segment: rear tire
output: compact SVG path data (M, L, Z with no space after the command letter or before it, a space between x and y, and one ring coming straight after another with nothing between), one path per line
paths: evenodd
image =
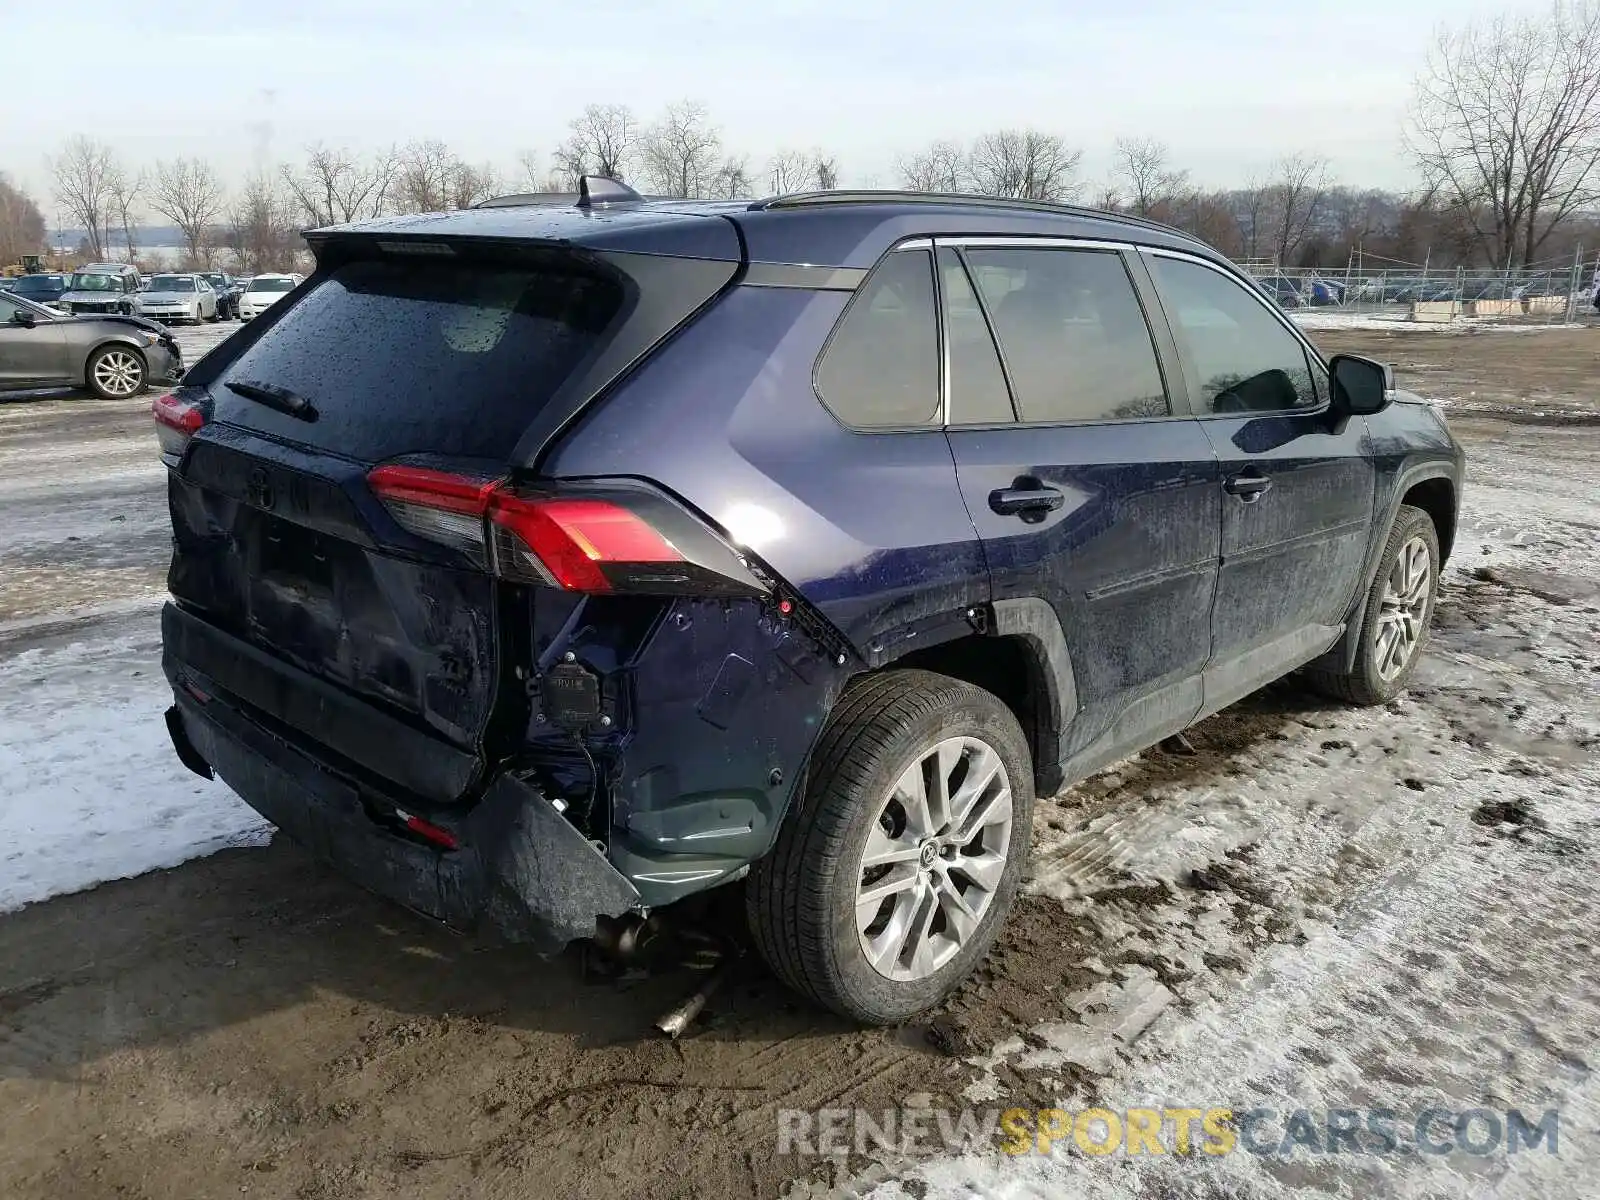
M1381 557L1379 566L1363 607L1355 663L1348 673L1309 668L1304 672L1307 682L1321 692L1349 703L1366 706L1386 703L1405 689L1425 647L1437 594L1441 559L1436 529L1430 516L1421 509L1401 505Z
M852 1020L873 1024L899 1023L933 1006L955 990L989 950L1015 896L1028 850L1034 794L1030 750L1015 717L995 696L970 684L925 671L890 671L869 677L846 691L813 752L804 792L791 807L770 853L754 866L747 889L747 915L753 941L776 975L796 991Z

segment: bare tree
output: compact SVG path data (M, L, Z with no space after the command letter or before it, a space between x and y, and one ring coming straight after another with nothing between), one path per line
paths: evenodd
M364 161L347 149L327 147L318 143L307 148L307 159L297 172L286 165L282 169L282 180L294 202L312 227L340 224L382 215L388 205L399 160L398 151L391 149Z
M811 190L815 185L815 166L812 156L802 151L787 150L776 153L768 162L768 185L770 193L777 195Z
M209 263L209 231L223 209L224 191L220 178L208 162L198 158L179 158L168 162L158 161L150 194L150 206L176 224L183 235L190 260Z
M123 232L128 261L132 262L136 258L137 250L135 232L137 227L133 217L133 212L142 194L147 182L144 172L130 172L120 164L115 163L107 181L107 191L110 198L112 215L120 219L120 226Z
M984 195L1044 201L1062 201L1070 199L1076 192L1075 174L1082 157L1082 151L1068 148L1059 136L1032 130L1000 130L976 138L968 158L970 180L975 190Z
M840 171L837 157L818 149L812 152L811 170L817 189L826 191L837 189L840 185Z
M228 245L243 270L251 273L292 267L297 247L293 221L295 204L284 192L279 176L258 171L246 179L233 206L228 213L225 233Z
M44 216L34 200L11 183L4 174L0 174L0 263L7 264L14 262L23 255L40 253L46 238L46 226Z
M394 205L400 212L417 213L466 208L501 192L499 172L490 163L474 166L464 161L439 139L410 143L399 152L394 189Z
M1281 158L1274 166L1274 177L1263 195L1266 222L1271 231L1272 245L1279 265L1287 265L1305 243L1318 221L1329 184L1327 160L1315 156L1296 154Z
M903 185L912 192L959 192L966 186L967 176L966 157L960 145L949 140L937 140L920 152L898 161L897 166Z
M712 192L717 198L732 199L750 198L755 193L755 182L745 155L727 156L717 171L713 183Z
M517 185L524 186L528 192L537 192L543 189L548 176L536 151L525 148L518 153L517 162L519 173L516 180Z
M1499 18L1442 33L1416 86L1407 142L1425 176L1465 218L1483 255L1494 265L1533 262L1555 228L1595 202L1600 189L1600 0L1557 0L1546 14Z
M108 185L117 165L115 155L108 145L84 135L77 135L69 140L60 154L48 160L54 181L54 196L84 228L90 253L97 259L104 258L113 202Z
M1243 258L1254 259L1261 257L1263 240L1267 235L1268 186L1255 179L1251 179L1244 188L1237 190L1231 194L1232 205L1238 240L1238 252Z
M722 144L719 130L711 122L705 106L697 101L685 101L668 106L662 118L646 131L641 141L641 157L644 178L651 189L664 195L685 198L701 198L714 188L718 166L722 156Z
M554 151L554 172L566 188L575 189L582 175L597 175L623 181L633 167L641 132L632 110L624 105L590 104L569 125L569 137Z
M1110 212L1122 211L1122 192L1112 183L1108 182L1098 186L1096 191L1092 195L1089 202L1091 207Z
M449 197L451 206L458 209L467 208L498 194L502 191L498 170L491 164L485 163L475 167L459 161L451 181Z
M1137 216L1148 217L1159 206L1172 200L1187 184L1187 172L1171 168L1168 148L1158 140L1146 138L1124 138L1116 140L1114 175L1116 180L1126 191L1130 208Z

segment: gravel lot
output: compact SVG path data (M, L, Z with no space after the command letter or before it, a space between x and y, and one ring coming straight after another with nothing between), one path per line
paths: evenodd
M185 774L166 749L156 619L165 573L164 492L145 400L113 404L63 394L0 398L0 913L0 1029L0 1196L19 1197L741 1196L755 1194L1243 1196L1588 1196L1600 1171L1600 1099L1591 1073L1600 996L1593 914L1600 905L1600 766L1600 329L1465 334L1316 333L1325 350L1357 350L1396 362L1402 384L1445 403L1470 456L1468 497L1427 660L1410 695L1380 710L1343 710L1282 682L1192 730L1195 755L1145 753L1039 805L1031 882L1001 946L973 982L926 1026L862 1033L801 1007L752 967L679 1044L648 1037L650 1021L695 984L687 966L618 978L592 970L578 952L552 964L467 944L356 890L266 833L228 792ZM1560 1155L1179 1159L968 1156L834 1161L776 1153L779 1108L1140 1104L1561 1109ZM182 331L190 361L228 326Z

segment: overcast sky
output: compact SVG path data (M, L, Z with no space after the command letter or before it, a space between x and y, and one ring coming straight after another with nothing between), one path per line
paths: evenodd
M1399 134L1411 82L1439 24L1488 13L1543 10L1549 0L1149 0L888 3L883 0L716 0L520 2L516 0L165 0L160 4L75 0L59 5L0 0L7 114L0 126L0 166L35 194L54 223L45 157L74 132L104 138L132 164L185 153L210 158L232 180L257 164L296 159L311 141L367 149L412 139L441 138L470 161L493 161L509 172L524 147L548 155L572 115L589 102L626 102L646 119L672 99L695 98L707 104L731 151L748 153L756 174L774 148L822 146L839 156L845 184L895 185L895 158L938 137L969 137L991 128L1028 125L1057 133L1086 150L1085 175L1094 182L1107 175L1112 140L1125 135L1160 137L1201 184L1236 184L1286 151L1324 154L1345 182L1398 187L1410 182Z

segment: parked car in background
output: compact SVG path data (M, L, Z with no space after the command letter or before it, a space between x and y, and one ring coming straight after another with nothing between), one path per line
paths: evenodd
M10 276L0 276L0 291L12 291L16 282L16 277Z
M176 381L183 373L182 353L173 337L158 326L139 317L121 316L70 317L13 293L0 295L0 389L55 386L85 386L104 399L125 399L139 393L148 383Z
M1294 279L1281 275L1273 275L1260 278L1257 282L1268 294L1273 296L1280 306L1286 308L1299 308L1305 301L1300 285Z
M137 312L140 275L134 268L126 264L99 263L86 265L73 272L69 278L66 292L55 302L56 306L71 314L86 315L118 314L133 315Z
M195 324L218 319L218 299L209 282L202 275L173 273L153 275L149 289L139 296L140 315L169 324L175 321L188 321Z
M1398 303L1429 302L1445 302L1459 299L1455 283L1437 280L1417 279L1394 280L1386 290L1386 298Z
M63 274L46 273L20 276L11 281L11 291L36 303L48 305L56 303L66 291L69 277Z
M216 296L217 302L217 317L223 320L236 319L238 315L238 299L239 291L235 291L235 279L224 272L200 272L200 277L210 284Z
M1345 284L1318 276L1312 276L1305 281L1303 289L1311 304L1315 306L1339 305L1344 303L1346 291Z
M240 297L239 316L241 320L249 320L259 315L294 289L302 281L298 274L269 274L254 275L247 283Z
M1033 803L1294 671L1346 702L1381 705L1402 691L1420 658L1456 521L1464 458L1437 409L1398 391L1382 363L1319 351L1261 288L1204 243L1156 223L1083 209L956 196L830 192L743 203L651 203L614 181L585 179L575 208L517 202L309 232L318 269L259 334L229 338L154 407L173 523L172 598L162 615L169 735L186 766L224 781L281 830L375 890L459 928L480 927L548 950L604 930L631 941L643 920L694 893L740 881L753 943L780 979L818 1003L862 1022L899 1023L941 1002L986 955L1012 902L1028 852Z

